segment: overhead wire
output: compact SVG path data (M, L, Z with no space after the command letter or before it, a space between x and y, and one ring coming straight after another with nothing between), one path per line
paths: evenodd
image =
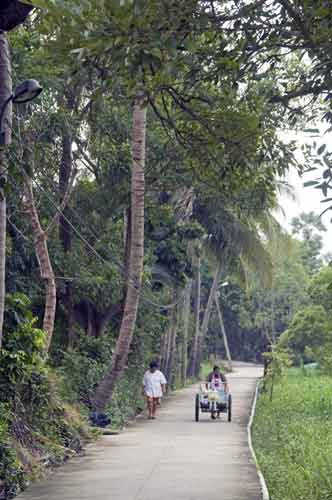
M63 210L61 210L57 204L39 182L35 178L33 181L38 190L43 193L50 203L61 216L68 224L76 235L93 254L102 262L108 266L115 265L118 269L123 278L125 278L124 274L124 268L119 263L105 259L90 243L81 233L70 220L66 215ZM135 283L131 280L126 279L127 286L131 286L136 290L143 301L161 310L168 310L172 309L177 306L180 301L180 299L170 304L161 304L154 301L147 297L142 290L140 290ZM13 155L20 169L23 170L23 166L21 164L21 160L14 151L10 151L10 155ZM33 153L33 150L28 146L29 151Z
M161 310L171 310L179 304L180 299L170 304L160 304L147 297L142 290L138 288L136 284L125 275L125 267L122 265L113 258L113 263L105 259L90 243L72 223L66 215L63 210L60 209L58 205L50 196L44 188L40 185L36 179L32 179L39 191L43 192L46 197L60 215L68 224L77 236L96 257L108 266L115 265L118 269L127 286L133 287L139 294L143 301ZM18 130L17 134L11 123L6 125L11 125L11 131L21 145L22 144L21 127L21 122L24 118L16 115L18 126ZM23 171L23 167L21 163L21 159L11 150L9 153L15 156L19 168ZM94 233L88 225L89 232L99 239L99 236ZM25 146L32 155L34 153L30 146L26 145ZM12 70L17 77L17 71L12 67ZM5 169L8 176L8 173L9 166ZM144 287L144 283L142 283L142 287ZM78 218L82 220L80 216Z

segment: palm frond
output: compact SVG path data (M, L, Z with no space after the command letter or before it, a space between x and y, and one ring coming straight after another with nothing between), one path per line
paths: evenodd
M278 179L274 182L276 183L276 188L279 194L280 195L285 197L294 202L298 202L298 198L295 191L294 186L285 180L283 179Z
M236 258L241 258L244 264L255 271L264 285L270 286L272 279L272 260L263 239L263 234L260 234L258 225L253 224L249 219L247 224L242 222L227 209L223 206L220 206L218 211L210 211L206 205L202 205L196 211L196 216L201 224L204 226L208 234L208 238L203 243L205 252L224 263Z

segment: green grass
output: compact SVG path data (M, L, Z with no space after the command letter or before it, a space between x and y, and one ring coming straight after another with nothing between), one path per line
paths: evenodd
M273 399L270 403L268 393L264 393L259 398L253 431L254 446L261 469L266 479L272 500L332 500L332 378L312 371L306 373L302 370L290 369L285 377L275 386Z

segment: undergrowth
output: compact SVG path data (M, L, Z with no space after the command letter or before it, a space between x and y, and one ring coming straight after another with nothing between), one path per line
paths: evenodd
M0 351L0 499L12 498L26 485L29 480L42 474L46 467L55 466L80 451L82 440L89 437L88 429L80 414L67 404L59 395L57 377L46 364L44 349L45 336L44 332L35 327L35 320L29 309L30 303L26 296L17 294L7 297L6 326L3 345Z
M73 404L79 406L82 412L88 415L92 408L92 401L96 387L102 378L110 362L113 350L114 341L107 336L99 339L86 337L80 340L78 351L74 351L65 353L61 364L57 371L62 379L62 396ZM112 427L119 428L136 415L141 412L145 405L142 395L142 380L145 368L150 358L149 355L145 355L146 359L141 359L141 355L133 350L129 356L128 367L118 383L110 403L107 407L105 412L110 418Z
M268 392L261 394L258 402L253 431L254 444L259 464L266 479L272 500L332 500L332 378L315 371L308 372L300 369L289 369L284 376L274 386L273 400L271 402Z

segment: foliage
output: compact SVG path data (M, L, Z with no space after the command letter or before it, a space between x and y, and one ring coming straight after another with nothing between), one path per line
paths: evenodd
M115 341L114 337L92 338L83 336L79 344L79 350L63 352L63 360L57 372L61 380L61 397L73 404L79 406L84 414L89 414L92 408L91 402L95 392L96 387L103 376L106 370L111 358ZM129 365L124 375L120 380L113 398L106 408L106 413L110 418L113 427L121 427L127 421L141 412L145 405L142 395L142 379L145 370L151 360L157 357L157 349L159 349L160 332L156 331L148 333L139 329L129 357ZM145 333L144 350L142 345L144 334Z
M305 267L311 275L317 272L322 265L322 259L320 254L322 249L322 232L327 230L321 221L320 217L312 212L308 213L303 213L298 217L293 218L291 223L292 227L292 234L295 235L300 236L302 241L301 250L301 257Z
M329 316L330 311L330 307L332 296L331 286L332 280L332 266L328 265L321 268L321 269L311 280L308 291L311 300L313 304L320 305L324 308L326 312Z
M7 333L0 355L0 409L0 477L4 498L10 498L26 485L28 471L37 474L36 457L40 456L44 461L44 455L48 456L48 462L54 466L80 449L82 436L88 437L81 418L59 398L56 387L57 383L45 363L44 354L44 332L34 327L35 321L31 312L29 299L24 294L15 294L7 297L6 318ZM26 448L25 462L22 462L22 457L18 452L22 447Z
M149 360L162 357L163 340L173 319L178 325L185 282L194 275L193 268L198 252L202 261L202 310L206 304L216 258L222 263L229 286L221 291L221 301L232 353L239 358L257 361L270 342L289 335L298 354L309 356L308 347L315 348L315 359L328 360L305 336L312 327L312 340L329 327L329 269L321 269L321 226L311 213L295 221L290 253L276 243L281 232L271 212L276 208L279 179L290 166L302 171L309 161L320 161L326 166L325 177L329 178L329 158L325 149L304 148L302 161L297 159L295 141L282 142L278 127L303 122L304 111L288 107L297 90L318 96L323 89L330 89L321 42L325 48L330 26L311 2L302 2L299 20L278 1L218 2L190 0L173 2L46 0L35 0L33 5L40 8L24 27L11 33L14 83L35 76L45 89L39 99L21 109L14 109L13 144L8 150L8 197L7 284L9 292L4 349L0 355L0 400L14 410L13 421L21 419L26 408L28 429L66 448L76 435L72 417L67 417L67 401L75 405L84 416L89 413L94 392L112 356L122 318L124 299L128 284L128 251L131 233L130 202L132 99L143 92L148 108L144 268L137 322L127 368L107 409L114 425L120 425L142 408L141 377ZM27 128L33 139L31 172L40 220L44 228L56 221L48 236L49 253L56 277L58 302L54 340L49 360L43 357L43 332L39 330L44 304L43 283L34 254L30 223L26 215L22 163ZM174 381L181 370L184 339L180 328L172 348ZM207 337L207 353L221 354L219 324L212 320ZM314 23L308 28L319 50L314 52L297 23L305 13ZM67 206L59 208L67 182L74 179ZM190 352L195 328L191 306L189 339L183 350ZM275 352L275 375L286 359L281 351ZM286 56L287 43L296 56ZM58 447L52 456L63 456ZM325 28L319 36L315 26ZM319 307L325 308L319 320Z
M14 450L12 449L10 436L9 432L10 414L8 407L5 403L0 403L0 495L6 498L10 498L16 495L26 484L23 472L23 468L18 460Z
M326 312L322 306L318 305L312 305L303 309L296 313L289 327L281 336L279 341L279 345L289 347L295 354L298 361L302 359L305 361L309 361L306 356L309 352L313 355L316 349L324 345L329 341L331 328L331 323Z
M298 363L302 360L308 361L313 360L318 362L323 370L330 373L331 367L331 361L330 357L331 347L330 335L332 322L330 307L330 286L332 278L331 266L324 266L311 278L308 288L308 297L309 305L303 308L299 308L289 325L287 329L280 337L279 342L280 346L286 346L291 349L294 355L295 359Z
M64 396L69 399L72 403L80 403L84 405L88 408L91 408L91 402L94 392L96 386L104 374L105 368L111 357L113 350L110 343L109 338L98 339L85 337L79 342L79 349L76 351L63 352L63 360L58 370L63 382L63 386Z
M331 482L330 469L332 465L332 429L331 425L332 405L331 378L317 373L313 371L305 376L301 370L290 369L284 378L275 385L273 402L269 400L268 394L261 394L258 402L253 431L253 440L259 464L266 480L271 497L275 500L296 500L309 498L313 500L329 500L332 486Z
M34 327L36 320L29 309L30 303L29 299L25 296L21 294L15 294L7 298L6 319L7 333L5 337L3 347L0 352L0 375L1 401L7 401L14 397L17 392L25 392L34 374L38 374L42 375L45 369L43 357L44 337L44 332Z

